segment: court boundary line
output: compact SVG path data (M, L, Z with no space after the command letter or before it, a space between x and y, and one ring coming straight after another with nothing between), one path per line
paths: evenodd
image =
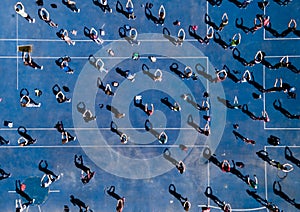
M263 41L275 41L290 40L300 40L300 39L299 37L291 38L283 38L269 37L271 38L267 37L266 36L266 31L264 27L263 28ZM264 7L264 17L266 14L266 7Z
M202 56L184 56L166 57L158 56L155 58L162 59L199 59L208 59L208 57ZM118 60L119 59L132 59L132 57L130 56L121 56L117 57L105 56L99 56L95 58ZM61 57L62 56L34 56L35 59L57 59ZM21 58L17 55L18 56L11 56L7 55L9 56L0 56L0 59L17 59ZM88 58L88 56L85 57L81 56L75 57L77 56L72 56L72 61L73 59L78 60L84 59L87 60ZM149 61L149 58L144 56L142 56L138 59L148 59Z
M83 130L81 131L88 130L86 131L91 130L91 131L95 130L111 130L111 128L109 127L102 128L98 128L90 127L92 128L86 127L87 128L82 127L84 128L63 128L66 130ZM158 128L153 128L155 131L155 129L160 130L190 130L194 131L196 130L192 127L180 128L181 127L177 128L157 127ZM45 127L46 128L32 128L28 127L27 130L40 131L57 131L57 129L53 127L49 128ZM123 127L118 127L118 129L123 130L145 130L145 128L144 127L138 128L131 127L125 128L127 127L121 128ZM18 128L0 128L0 131L17 131Z
M267 177L267 163L268 162L264 161L264 165L265 177L265 194L267 201L268 199L268 191L267 182L268 184ZM264 151L267 151L268 148L283 148L287 147L292 148L300 148L300 146L290 146L286 145L286 146L279 145L277 146L265 145L264 147Z
M292 148L300 148L300 146L287 146L289 145L284 146L280 145L276 146L267 145L264 147L269 148L283 148L287 147Z
M232 211L243 211L241 212L248 211L254 211L266 209L266 207L262 206L263 207L254 208L242 209L244 208L238 209L239 208L235 209L230 210ZM220 207L210 205L206 206L208 205L198 205L200 204L196 205L200 208L201 207L210 207L210 208L222 210Z
M109 147L120 148L177 148L179 147L179 143L178 145L173 144L169 145L163 145L153 144L155 145L149 144L137 144L127 145L122 144L110 145L83 145L77 144L79 145L60 145L36 146L32 145L28 146L0 146L0 149L4 149L23 148L54 148L52 149L59 148L105 148ZM208 147L207 145L197 144L193 145L184 145L191 148L193 147L198 148L203 148Z
M64 40L56 39L46 39L28 38L11 38L7 39L3 38L0 38L0 41L5 42L10 42L18 40L18 41L27 42L65 42ZM146 42L168 42L172 43L167 39L140 39L137 41ZM124 39L120 38L121 39L103 39L104 43L107 42L124 42L128 43L128 41ZM90 39L72 39L73 41L80 42L89 42L93 43L94 41ZM197 40L190 38L189 39L185 39L184 41L189 42L198 42ZM177 36L173 36L171 37L175 37ZM163 36L162 32L161 35Z
M19 34L18 30L19 32L18 21L19 17L17 13L16 18L16 39L17 37L16 42L16 48L17 46L16 53L16 67L17 65L16 70L16 89L18 90L19 79L18 74L19 76L19 55L18 51L19 41L19 35L17 34Z
M49 193L60 193L60 190L56 189L57 190L50 190L49 188ZM16 193L16 191L14 190L8 190L8 193Z
M284 57L284 56L297 58L300 57L300 55L287 55L281 56L283 55L279 56L281 55L266 55L265 58L280 58Z
M281 131L288 130L300 130L300 127L292 127L294 128L290 127L267 127L267 123L265 121L264 124L264 130L283 130ZM300 55L283 55L285 56L275 55L277 56L273 55L275 56L265 56L265 58L281 58L286 56L289 57L296 58L300 58ZM263 86L265 89L266 78L265 80L266 72L266 68L267 67L263 66ZM267 94L263 93L263 105L264 105L263 107L266 112L266 95Z
M268 190L267 183L268 183L267 176L267 163L268 162L264 161L264 170L265 174L264 172L265 182L265 199L268 200ZM267 148L265 147L267 146L264 146L264 150L265 152Z

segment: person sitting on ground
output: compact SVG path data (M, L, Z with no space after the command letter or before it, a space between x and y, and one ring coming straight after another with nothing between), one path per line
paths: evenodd
M68 31L65 29L61 29L58 33L58 34L62 40L63 40L69 45L75 45L75 41L72 41L68 34Z
M102 40L98 35L98 33L96 29L92 27L89 32L89 35L92 40L96 43L99 44L103 44L104 40L103 42L103 38Z

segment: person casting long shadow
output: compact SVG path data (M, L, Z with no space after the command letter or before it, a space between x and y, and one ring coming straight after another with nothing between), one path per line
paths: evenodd
M130 73L130 72L129 70L125 70L125 71L118 67L116 69L116 73L120 74L121 76L131 81L132 82L136 81L135 80L136 73L135 75L135 72L134 74Z
M56 99L58 103L62 103L66 102L69 103L71 102L71 98L67 98L65 95L62 91L59 85L57 84L56 84L52 87L52 91L55 96Z
M209 121L207 121L204 127L205 128L198 127L200 128L196 129L198 132L206 136L209 136L211 132L210 129Z
M115 192L115 186L110 186L106 191L107 194L112 197L116 199L117 200L121 199L122 197L116 193Z
M271 211L278 212L282 211L273 203L271 202L268 202L268 200L262 198L261 196L257 195L257 192L255 191L251 191L247 189L246 191L248 195L255 199L258 202L265 207Z
M95 172L92 172L90 168L85 165L84 166L83 159L82 155L79 156L75 155L74 158L74 163L77 168L81 170L81 180L83 184L87 184L93 177L95 174Z
M235 23L236 28L239 28L240 29L247 34L250 32L251 32L251 28L248 27L243 24L243 18L236 18ZM239 21L240 19L240 23Z
M231 211L228 209L232 209L231 208L230 204L225 203L225 201L221 201L217 196L213 195L212 188L209 186L208 186L205 191L204 194L209 198L213 200L218 206L219 207L224 211Z
M34 199L31 198L28 194L24 192L25 188L24 189L25 184L21 184L20 180L16 180L15 183L15 190L17 194L18 194L25 199L26 199L27 203L23 203L27 206L30 205L34 203Z
M153 73L151 73L149 67L145 64L143 64L142 67L143 74L144 74L150 77L153 81L158 82L162 81L162 71L159 69L155 69L157 70Z
M98 77L97 80L97 87L101 90L107 95L110 96L114 96L115 94L112 90L110 85L108 82L104 87L104 85L100 77Z
M93 115L91 111L91 110L86 109L86 106L84 102L79 102L77 105L77 109L79 113L80 111L81 115L82 113L83 119L85 122L89 122L95 120L96 120L96 116Z
M18 142L20 146L24 146L29 145L36 143L36 139L34 139L27 133L27 129L25 127L21 126L20 127L19 126L17 130L18 134L22 137L20 138L19 138ZM21 142L19 141L24 140L24 142Z
M61 133L62 144L65 144L71 141L75 141L76 140L76 136L72 136L69 132L64 129L64 126L62 121L58 121L54 127L59 133Z
M4 170L5 169L0 168L0 180L6 179L10 177L12 175Z
M208 74L205 70L205 68L202 64L198 63L195 65L195 69L198 74L202 76L206 79L210 81L210 82L214 82L214 79L212 75Z
M204 20L206 24L212 27L216 30L219 30L219 26L217 26L215 22L211 21L211 20L210 16L206 13L205 12L205 16Z
M41 103L38 103L33 100L29 95L29 91L25 88L22 88L20 91L20 105L23 107L40 107L41 105Z
M122 144L126 144L127 143L129 138L128 137L127 135L119 130L117 124L115 122L111 121L110 128L112 132L117 134L118 135L119 135L120 140Z
M226 50L227 49L229 45L222 39L220 34L218 33L220 32L215 32L213 36L213 40L218 44L224 49Z
M240 62L242 65L247 66L254 66L254 63L249 62L244 59L244 58L239 55L241 54L240 51L236 48L235 47L232 51L233 58Z
M234 174L235 175L239 178L245 182L246 182L246 178L236 167L236 162L235 164L234 160L232 160L233 165L230 167L230 173Z
M228 66L226 65L224 65L223 68L223 70L225 70L227 74L227 77L233 81L233 82L238 83L240 80L233 74L231 72Z
M153 114L154 110L154 106L151 102L150 106L151 106L149 109L148 104L149 103L144 104L143 101L142 96L140 95L138 95L134 97L134 106L138 107L139 108L145 112L148 116L151 116Z
M294 157L293 153L287 145L285 148L285 158L293 163L297 166L300 167L300 160Z
M258 117L255 115L250 111L249 112L248 105L247 104L243 104L242 108L241 108L243 113L244 113L248 116L253 120L258 120Z
M80 11L81 10L77 8L76 3L75 1L67 0L62 0L62 3L75 13L79 13Z
M289 111L282 107L282 104L280 100L278 98L277 100L275 99L273 103L273 105L274 109L278 110L280 112L285 116L290 119L300 119L300 115L291 114Z
M137 40L138 33L136 28L132 27L129 25L124 25L124 26L119 28L118 32L120 37L125 39L129 44L134 45L132 44L140 45L140 41Z
M184 165L183 161L178 161L174 158L171 155L171 153L169 149L167 148L166 148L163 153L163 157L171 163L176 167L180 174L183 174L185 171L185 163Z
M89 210L89 206L81 200L79 198L75 198L74 195L70 195L70 201L74 206L78 206L80 210L80 212L83 212L83 209L85 209L85 212L87 212Z
M152 21L153 23L158 24L158 18L153 15L151 10L153 6L153 5L154 4L150 3L147 2L145 6L145 14L147 19Z
M115 115L114 116L114 117L120 119L118 118L123 118L125 115L125 113L120 113L118 109L111 105L106 105L106 109Z
M170 101L168 98L169 97L163 97L165 98L161 98L161 103L165 104L167 107L173 111L180 111L181 109L180 105L176 102L172 103Z
M208 111L209 109L209 105L208 100L203 100L201 105L200 105L196 102L191 94L185 94L181 95L181 97L182 98L190 104L195 108L201 111Z
M47 175L51 175L54 179L58 179L59 176L57 175L52 171L48 169L48 164L46 160L41 160L39 163L38 167L40 171L41 171L45 174ZM45 164L43 167L43 163Z
M273 28L272 27L271 21L269 24L270 25L264 26L265 30L272 34L273 36L277 38L282 36L281 35L281 34Z
M298 209L300 209L300 204L296 203L295 200L296 199L291 199L286 193L282 191L282 189L281 185L279 181L274 181L273 184L273 190L274 194L275 194L279 196L286 201L291 204Z
M220 161L215 157L216 156L211 154L211 150L207 147L205 147L203 151L203 157L206 159L210 162L211 162L215 165L221 169L222 169L222 165Z
M283 171L284 173L288 173L292 171L294 170L292 169L294 169L292 165L288 163L285 163L283 164L275 160L270 158L267 151L263 150L259 150L261 151L256 152L257 156L266 162L270 165L278 169L279 170Z
M181 194L177 193L176 188L174 184L170 184L169 187L169 193L175 197L175 198L179 200L185 211L189 211L189 210L191 207L191 203L189 202L187 197L184 198Z
M123 207L124 209L125 197L121 197L121 196L115 193L115 186L110 186L110 187L106 189L106 193L110 196L116 199L117 200L117 204L116 211L118 212L122 212Z
M112 13L112 10L109 5L107 1L108 0L93 0L93 3L97 6L98 6L105 14L107 10L109 13Z
M243 106L239 104L237 98L234 98L234 100L233 105L230 101L230 100L225 99L218 96L217 99L217 100L225 106L230 109L241 109L242 107Z
M256 142L255 141L248 138L242 135L238 132L234 130L232 131L236 139L240 139L246 143L249 144L253 144L253 146Z
M158 139L158 141L162 144L166 144L168 140L168 138L167 134L163 131L160 133L152 128L154 127L153 126L149 119L148 118L145 122L144 127L145 125L145 130L149 132Z
M219 8L222 3L222 0L206 0L207 2L213 6L218 6Z
M164 27L163 30L163 34L164 38L168 39L170 42L176 46L178 45L176 38L172 37L170 31L169 32L168 28Z
M202 43L206 43L204 39L204 37L203 39L200 35L199 36L196 32L197 27L195 26L189 25L188 31L190 36L192 37L202 44Z
M199 132L200 126L194 122L192 115L190 114L188 117L187 123L197 131Z
M118 0L116 4L116 11L119 13L123 14L126 18L130 19L134 19L137 17L134 14L133 5L131 1L132 0L128 0L126 6L126 10L124 10L124 8L120 1ZM128 3L128 2L132 4L130 6Z
M7 144L11 143L10 142L10 141L1 136L0 137L0 146Z

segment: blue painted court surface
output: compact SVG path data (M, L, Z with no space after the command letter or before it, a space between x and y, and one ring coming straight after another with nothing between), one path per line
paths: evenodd
M25 192L36 201L24 211L60 212L66 204L72 212L80 210L70 202L70 194L79 199L89 206L89 211L100 212L116 211L117 200L107 194L107 187L115 186L115 192L125 199L124 212L171 212L184 211L183 204L169 192L169 184L176 186L176 192L191 203L190 211L200 212L206 205L213 211L222 211L221 205L230 204L232 211L270 211L266 208L267 202L272 203L284 212L291 212L300 210L300 145L300 119L288 118L284 110L293 115L300 115L299 104L299 85L300 55L299 50L300 34L297 28L283 36L275 36L274 30L281 34L286 30L291 19L300 24L299 12L300 2L295 0L285 5L280 5L280 1L271 0L266 9L260 9L256 0L252 2L245 8L240 8L231 1L223 0L220 6L214 6L208 1L163 1L153 0L150 10L156 18L162 4L166 13L164 25L156 24L144 14L147 1L132 0L136 19L130 20L115 7L122 4L124 11L127 0L108 0L112 13L104 12L92 1L76 0L80 13L74 13L59 0L44 0L44 6L59 28L53 28L39 18L38 11L41 7L31 0L22 0L26 12L35 19L35 23L30 23L14 11L15 1L4 0L0 9L0 44L1 48L0 59L1 64L0 105L0 135L11 142L0 146L0 168L12 175L0 181L0 211L15 211L15 200L20 199L25 204L25 199L15 192L15 181L19 180L26 185ZM235 47L246 62L252 61L259 50L265 53L264 60L275 66L285 55L296 70L292 71L290 67L271 68L259 62L252 66L245 66L233 57L234 49L224 49L212 38L208 45L202 44L189 34L189 25L198 25L196 32L203 39L209 26L204 21L206 12L218 27L225 12L228 16L228 23L222 31L215 30L227 45L236 32L241 34L241 43ZM244 26L252 28L256 14L269 15L273 34L263 27L252 33L246 33L235 25L236 20L242 18ZM47 160L50 170L61 177L47 188L42 188L40 184L43 173L37 168L40 160ZM262 92L257 89L257 84L266 89L273 87L276 78L296 88L296 98L290 98L286 92ZM252 73L256 83L250 82L236 82L229 76L223 81L216 81L216 70L221 70L225 64L230 70L230 74L239 80L247 69ZM96 173L87 185L81 182L81 171L74 164L74 155L82 155L85 165ZM18 46L32 45L31 56L36 63L44 66L43 71L24 65ZM232 104L236 96L240 105L247 105L250 113L259 118L264 110L268 113L269 121L251 119L242 109L226 107L226 100ZM39 107L20 107L20 90L27 89L31 98L42 105ZM33 145L18 146L19 135L17 129L21 126L25 127L29 135L37 141ZM105 31L101 38L105 41L98 45L84 34L84 27ZM62 144L61 134L53 127L61 120L65 128L77 140ZM51 88L56 84L61 88L68 87L70 91L62 91L71 102L58 103ZM67 74L56 64L56 60L66 55L70 57L69 66L74 70L74 74ZM150 116L134 104L134 96L142 96L142 104L154 105L154 112ZM137 37L131 45L130 39L120 37L120 31L129 26L137 31ZM67 29L75 45L69 45L57 36L59 29ZM83 104L97 119L85 122L79 108ZM291 165L293 170L287 173L271 165L274 161ZM181 106L181 111L173 111L160 100L166 97L172 105L175 101ZM107 95L97 85L99 77L105 86L110 85L114 96ZM254 146L234 137L233 130L246 138L256 141ZM186 167L185 173L180 174L173 162L183 161ZM117 68L135 75L135 80L131 81L116 71ZM247 184L247 174L253 180L255 175L258 180L257 190ZM231 172L221 171L220 164L225 160L230 162ZM267 140L271 134L281 139L279 145L272 145ZM244 167L232 172L232 160L244 163ZM271 162L264 161L256 153L262 150L266 151ZM186 33L182 45L176 45L179 31ZM210 110L202 111L196 108L207 100ZM185 70L192 70L194 79L181 77ZM157 137L164 131L169 139L162 144ZM162 74L161 80L154 81L154 72L159 69ZM210 127L210 133L207 137L201 131L207 123ZM128 135L128 142L124 145L120 140L121 133ZM274 100L281 101L282 112L273 106ZM111 130L111 122L115 123L120 135ZM88 58L92 55L96 59L101 59L98 65ZM152 130L145 130L145 124L152 123ZM4 121L12 121L13 127L5 126ZM134 52L141 56L136 60L131 59ZM35 89L41 90L43 95L35 96ZM166 150L171 154L169 160L163 155ZM213 193L206 196L207 188L211 188ZM210 160L203 156L210 150ZM153 63L148 56L154 56L157 60ZM259 99L253 98L253 93L261 95ZM206 92L210 93L208 99L202 95ZM70 34L72 30L77 30L77 35ZM238 124L240 128L234 129L233 124ZM113 82L118 82L118 87L112 86ZM112 49L114 57L107 52ZM210 121L205 120L205 116L210 116ZM50 4L56 4L58 8L53 8ZM173 24L177 19L181 25ZM101 60L105 66L99 68Z

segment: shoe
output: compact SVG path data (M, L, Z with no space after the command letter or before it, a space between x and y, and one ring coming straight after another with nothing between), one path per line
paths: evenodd
M44 70L42 69L45 67L41 66L40 70Z
M77 13L80 13L80 9L79 10L78 8Z
M66 102L69 103L71 102L71 98L69 99L67 99Z
M136 96L135 97L136 100L141 100L142 98L142 96L140 95Z
M74 42L73 40L72 45L75 45L75 41Z
M109 12L112 13L112 9L110 9Z
M32 22L33 23L35 23L35 19L33 17Z
M74 136L73 140L74 142L77 138L78 137Z

